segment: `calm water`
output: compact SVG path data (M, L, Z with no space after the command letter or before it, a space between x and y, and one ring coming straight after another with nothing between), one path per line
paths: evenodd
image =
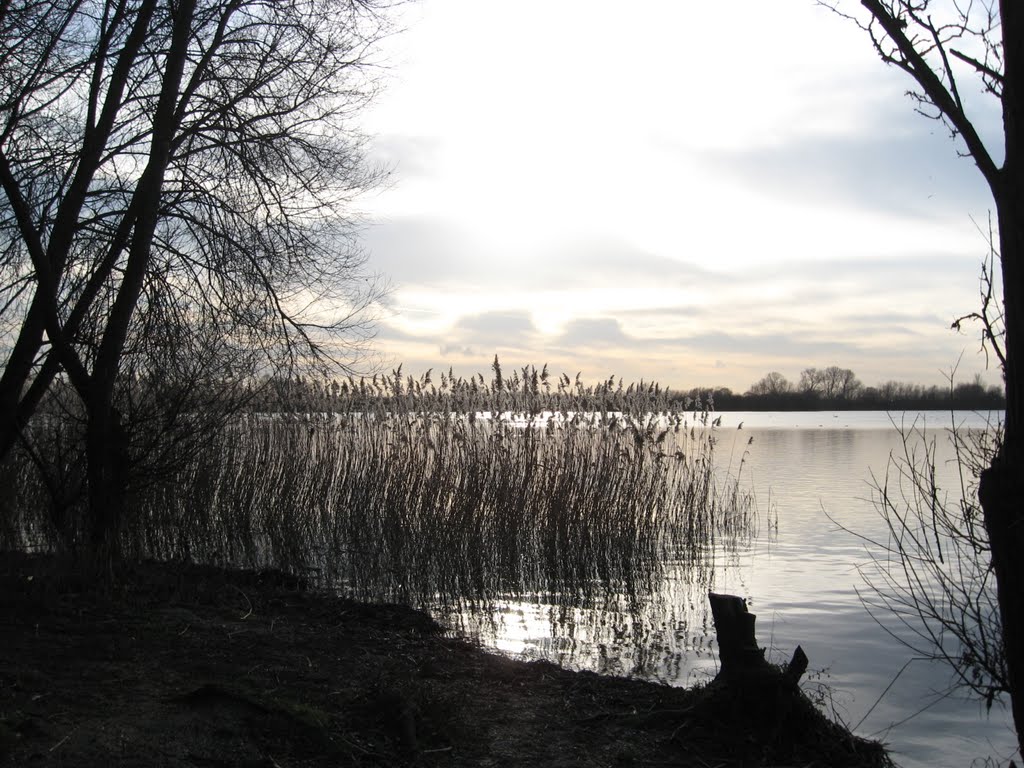
M871 562L864 543L842 526L869 538L885 538L885 526L872 502L871 477L883 475L891 452L900 450L901 439L888 414L875 412L722 413L717 457L756 494L760 521L756 535L709 544L706 568L668 568L659 594L630 600L615 594L582 608L569 599L509 602L488 622L469 616L453 617L484 643L511 655L549 659L568 667L642 677L684 686L714 676L717 664L706 602L707 589L746 596L757 618L758 638L774 661L784 662L799 643L812 660L804 688L828 697L838 715L861 734L886 741L898 763L909 768L928 766L969 766L974 759L992 757L1003 763L1014 751L1009 712L997 705L987 714L983 706L960 695L944 696L951 674L942 665L913 660L913 652L893 640L867 613L856 590L865 588L858 569ZM931 413L922 417L942 450L951 414ZM952 417L964 428L985 428L985 417L961 411ZM940 464L947 488L953 484L952 466ZM915 415L896 415L909 426Z

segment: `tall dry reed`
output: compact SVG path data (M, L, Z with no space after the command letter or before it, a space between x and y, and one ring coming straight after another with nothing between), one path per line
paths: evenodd
M368 598L433 603L455 600L489 602L503 595L557 595L559 600L581 604L612 594L639 594L651 590L665 561L697 562L714 538L748 531L753 521L750 499L714 470L714 429L708 410L670 411L667 391L655 385L624 386L611 381L589 388L564 376L552 384L545 370L525 369L506 379L496 361L494 380L443 378L441 387L395 375L322 389L322 402L301 401L306 413L251 413L177 459L168 478L136 491L123 533L126 551L135 556L287 569L305 575L317 584ZM18 526L32 528L45 542L48 529L19 503ZM44 497L25 482L24 499Z

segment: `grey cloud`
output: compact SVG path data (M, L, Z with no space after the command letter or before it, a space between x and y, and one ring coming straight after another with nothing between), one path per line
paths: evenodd
M423 218L401 218L370 225L362 232L361 241L369 256L369 266L385 274L398 284L439 282L480 269L479 260L473 257L474 249L470 242L456 230L440 222Z
M820 358L835 359L845 354L862 355L864 350L857 342L812 340L800 331L789 334L736 334L719 331L672 337L645 337L626 334L617 320L610 318L575 320L568 325L566 331L550 345L550 349L564 351L600 348L618 349L627 348L632 352L639 353L676 349L707 353L720 361L722 354L736 354L762 356L768 354L809 360L811 364Z
M946 343L936 336L926 337L909 332L902 343L881 347L861 342L870 341L870 337L849 333L843 338L828 340L812 339L800 333L752 335L720 333L701 334L675 341L679 348L703 354L709 359L754 358L769 358L778 361L775 365L779 370L794 370L806 366L835 364L850 367L859 372L864 372L869 368L881 366L883 370L907 370L908 366L917 367L925 361L949 357L950 364L955 363L956 343Z
M856 355L864 354L862 348L854 343L839 341L822 341L806 339L802 334L732 334L721 332L711 332L670 340L656 340L657 345L673 344L696 351L703 351L720 356L724 353L763 356L791 357L808 360L810 364L819 359L841 359L843 354Z
M484 371L496 352L506 365L551 363L553 370L585 368L594 372L605 370L635 377L651 376L650 361L674 358L705 360L724 375L732 370L748 368L751 360L775 360L764 368L782 370L792 377L805 366L837 364L855 369L864 379L919 378L930 371L928 360L949 358L954 363L958 344L951 333L945 341L942 334L921 335L908 330L882 349L872 342L880 328L869 326L851 329L844 319L831 339L822 339L817 328L814 334L797 331L777 333L753 333L718 331L678 335L669 339L627 334L615 318L590 318L571 322L559 338L545 340L522 313L488 313L462 319L450 332L419 337L415 340L436 344L437 357L416 362L423 368L475 360L475 368ZM897 328L903 315L879 316ZM750 382L724 380L719 383L742 387ZM970 347L972 338L963 337L963 347ZM890 371L917 372L895 374Z
M469 346L464 346L448 344L442 344L439 348L439 354L444 358L452 356L471 357L482 357L485 353L475 347Z
M674 257L658 254L641 249L628 243L611 240L595 240L572 243L544 255L548 277L558 279L562 284L583 281L591 274L599 274L602 280L611 280L641 275L656 276L666 281L721 280L725 278L703 268L687 256Z
M793 279L798 281L785 298L788 306L816 305L835 299L844 299L861 292L875 294L881 291L897 295L905 290L914 292L931 291L946 293L950 286L960 285L967 286L977 282L981 263L980 254L909 254L889 259L830 259L790 261L753 267L745 278L753 283Z
M370 267L386 275L399 285L411 283L431 285L470 280L501 280L510 285L526 285L536 288L556 287L562 291L632 279L655 279L674 284L720 284L729 279L704 269L688 258L664 256L646 251L624 242L595 240L578 242L537 254L526 254L522 262L493 259L476 243L455 228L435 220L412 217L400 217L376 223L365 228L362 234L362 244L369 256Z
M580 348L587 348L597 346L622 346L632 344L634 340L623 332L620 323L612 318L591 318L587 319L577 319L568 323L566 329L556 340L554 344L559 347Z
M959 270L978 271L983 244L979 238L978 258L974 259L975 254L934 253L930 252L906 253L898 258L829 258L773 261L753 268L748 273L755 278L786 276L816 278L858 276L867 274L891 276L907 273L923 276L936 272L946 274ZM823 243L821 249L823 253L828 253L829 243Z
M384 320L376 327L376 338L380 341L417 341L423 338L416 334L406 332L398 328Z
M707 316L710 312L706 306L688 306L664 306L645 308L632 308L619 311L618 315L624 317L641 317L694 318Z
M505 334L512 335L535 332L535 328L528 313L522 312L492 312L481 314L461 317L456 324L456 329L462 331L486 337L500 336Z
M991 196L972 160L958 156L959 144L952 141L941 123L929 124L906 108L906 114L894 112L890 117L895 129L888 135L881 132L858 138L826 138L804 139L799 142L744 151L707 153L701 158L713 167L774 194L803 200L827 197L866 209L881 210L915 216L930 217L991 206ZM905 123L912 118L918 123L904 130Z
M455 350L468 350L468 354L476 354L476 350L491 350L508 349L529 348L537 341L537 332L528 314L524 312L494 312L475 315L465 316L459 319L451 330L445 333L441 343L442 349Z
M893 312L889 313L865 314L853 314L845 316L844 320L850 323L878 326L895 327L911 323L918 323L939 324L949 322L947 317L933 313L915 314L904 312Z

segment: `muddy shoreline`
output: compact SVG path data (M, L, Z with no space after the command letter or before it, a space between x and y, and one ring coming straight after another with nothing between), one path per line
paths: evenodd
M71 568L53 558L7 553L0 562L0 764L52 766L230 766L291 768L295 766L720 766L872 766L888 764L883 750L829 722L801 695L727 690L709 686L687 690L645 682L566 671L548 663L512 661L451 637L427 615L403 606L367 604L307 591L288 575L153 563L129 567L118 589L86 587Z

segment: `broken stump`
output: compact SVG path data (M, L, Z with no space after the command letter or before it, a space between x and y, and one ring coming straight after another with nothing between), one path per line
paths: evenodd
M748 611L746 601L741 597L710 592L709 596L719 649L720 669L716 679L730 680L757 677L772 673L778 673L778 669L767 662L764 657L764 649L758 646L755 635L756 616ZM808 659L801 647L797 646L792 658L781 676L795 686L808 667Z

